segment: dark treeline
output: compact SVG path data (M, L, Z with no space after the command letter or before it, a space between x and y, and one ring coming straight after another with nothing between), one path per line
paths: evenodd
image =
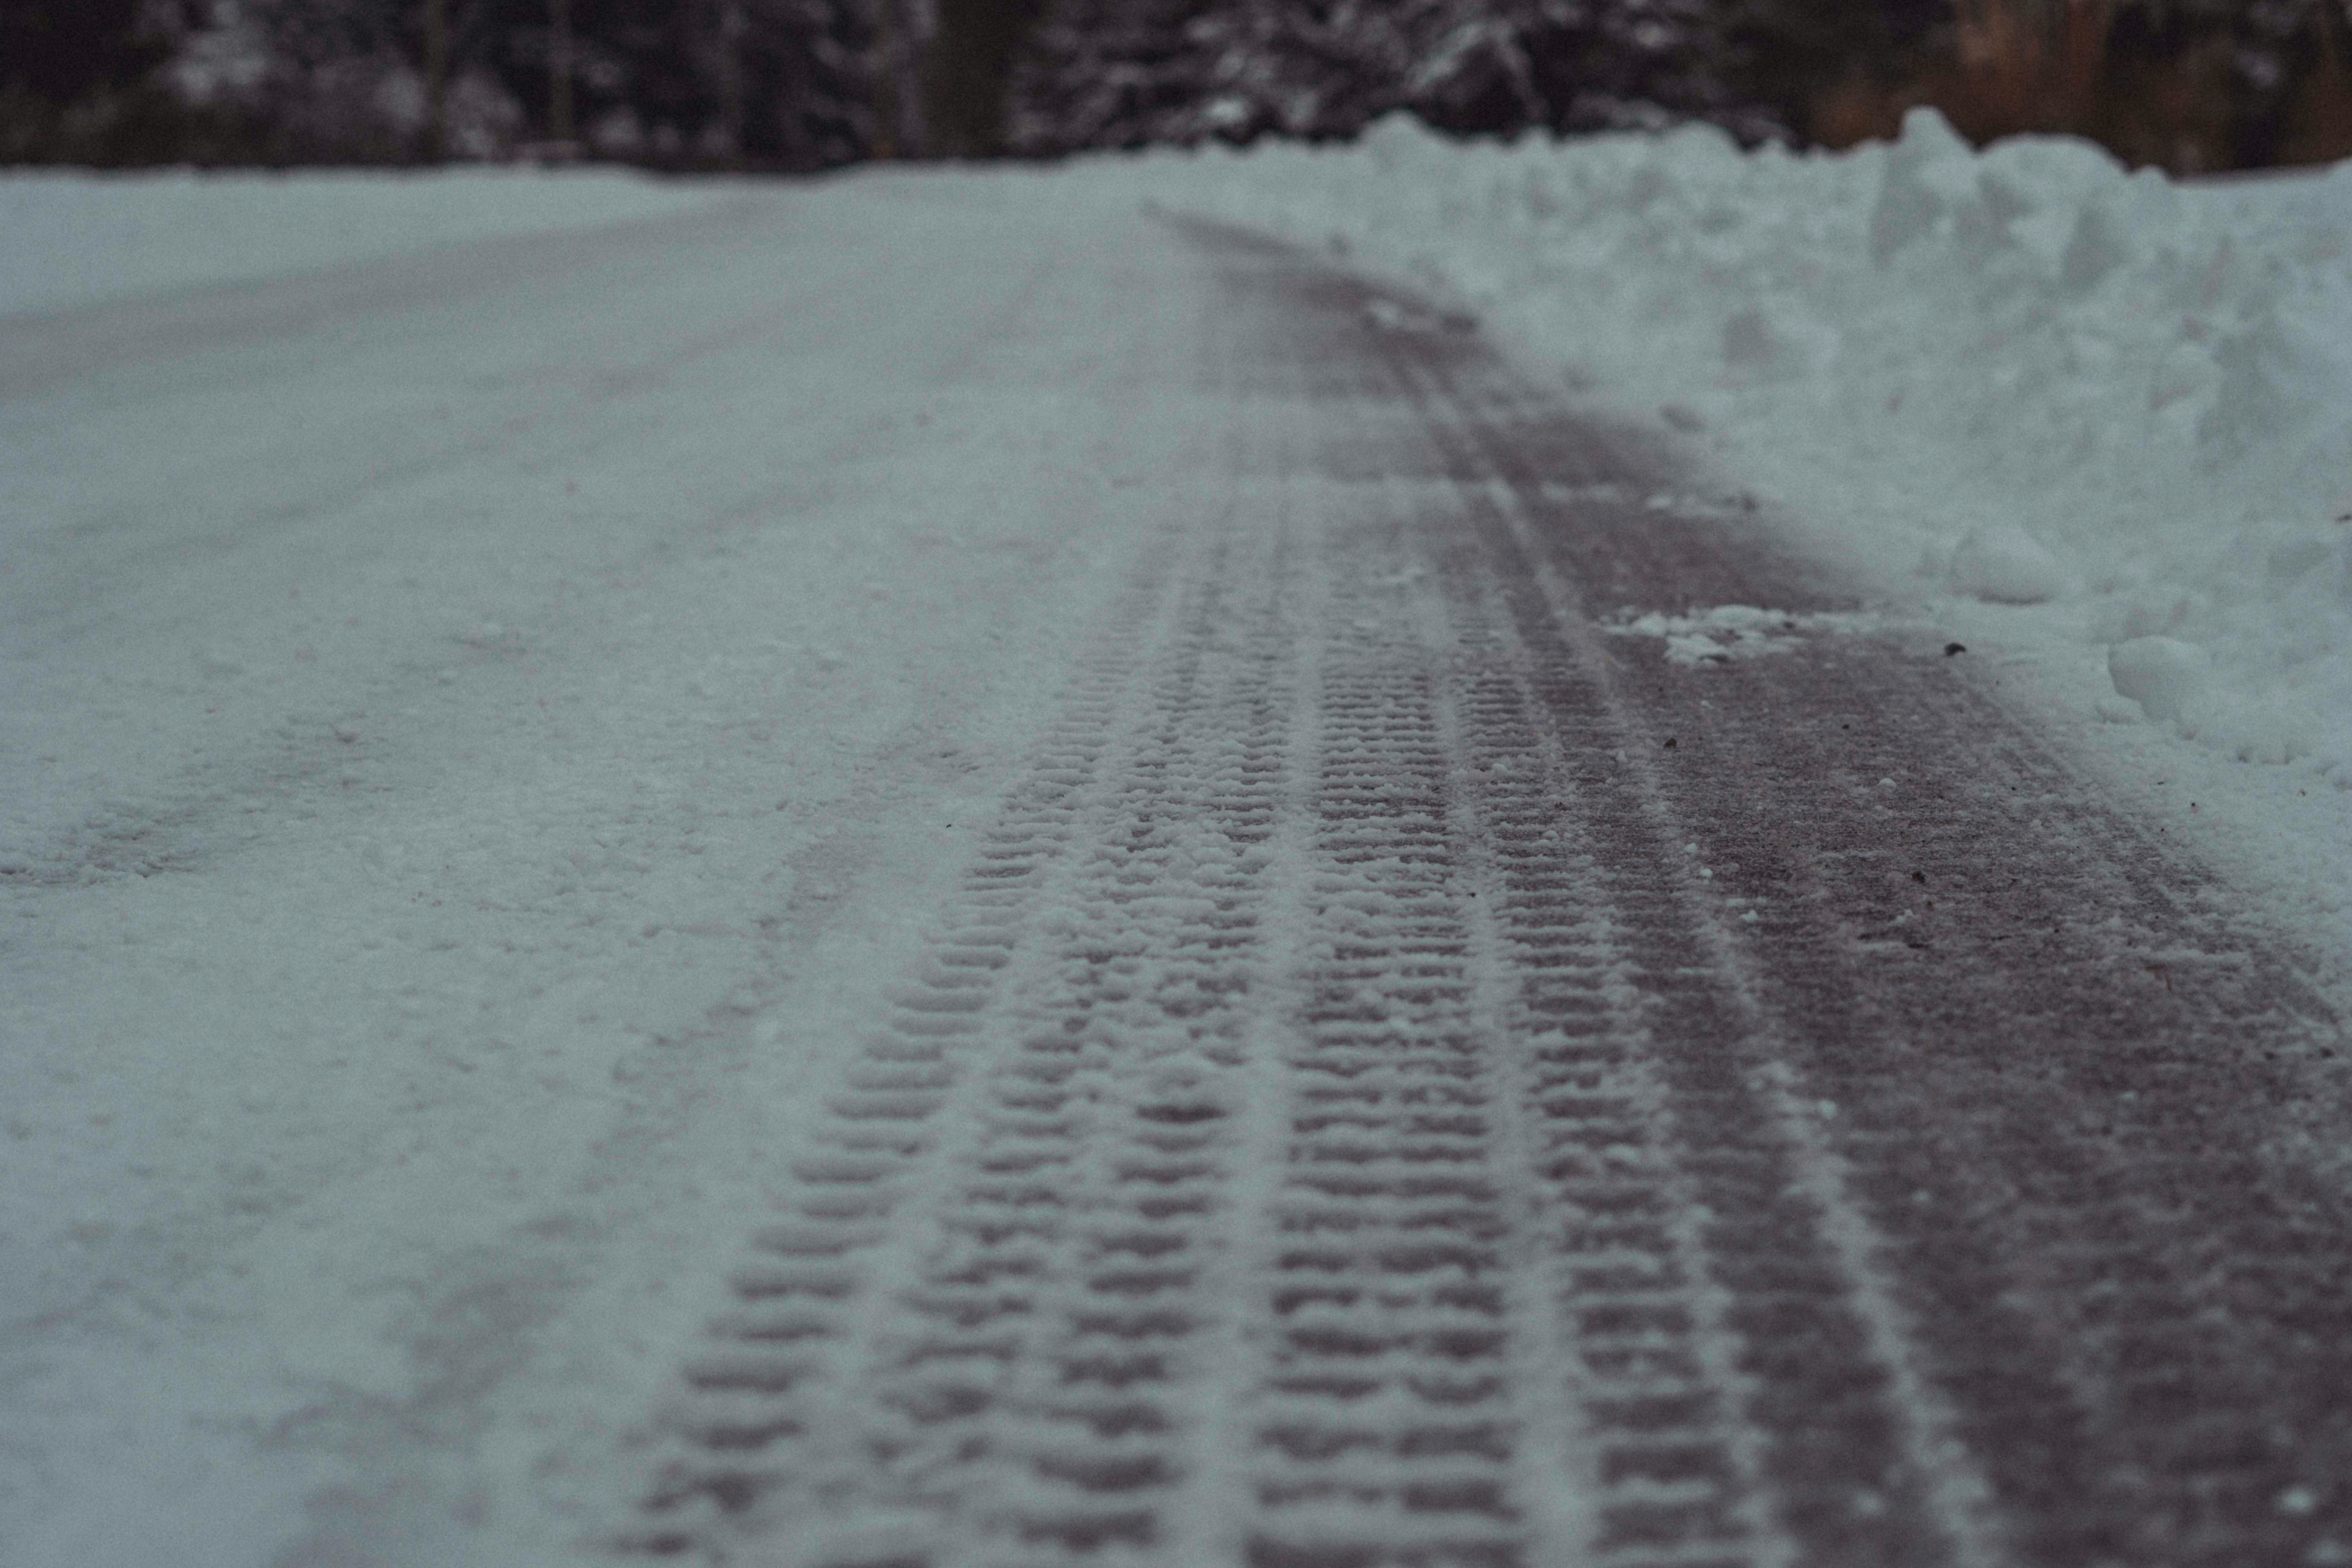
M0 0L0 159L107 164L379 163L570 152L653 163L813 168L868 157L877 144L875 10L869 0Z
M1382 112L1406 109L1442 131L1485 135L1649 128L1693 119L1716 122L1740 138L1840 145L1896 131L1906 108L1932 102L1978 142L2018 132L2067 132L2097 138L2128 161L2189 172L2352 156L2352 0L1055 0L1016 62L1006 124L1011 147L1031 154L1273 133L1317 139L1349 137Z
M2352 156L2352 0L0 0L0 162L271 165L576 155L671 167L821 168L877 156L1048 156L1083 150L1270 135L1343 139L1392 110L1460 134L1566 133L1706 120L1742 138L1841 144L1894 130L1907 106L1932 101L1979 141L2020 130L2068 131L2097 137L2127 159L2187 171Z

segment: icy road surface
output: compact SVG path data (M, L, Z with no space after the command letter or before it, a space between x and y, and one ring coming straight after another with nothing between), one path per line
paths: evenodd
M906 1567L2352 1563L2352 1264L2341 1023L2167 836L2104 804L1981 656L1894 624L1636 436L1536 397L1458 326L1239 232L1001 182L900 177L802 188L589 237L520 238L285 280L0 321L0 1559L29 1568L702 1563Z

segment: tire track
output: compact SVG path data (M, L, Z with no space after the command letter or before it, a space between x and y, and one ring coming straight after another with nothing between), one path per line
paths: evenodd
M1640 646L1612 655L1591 645L1592 610L1619 603L1681 607L1694 581L1715 601L1830 607L1769 545L1692 520L1595 515L1528 460L1538 419L1505 381L1437 363L1399 365L1454 445L1447 463L1506 577L1527 584L1517 615L1531 647L1559 646L1591 674L1658 811L1699 854L1748 994L1768 1013L1790 1083L1839 1109L1811 1132L1806 1164L1852 1194L1842 1246L1907 1412L1926 1434L1918 1458L1965 1453L1972 1475L1937 1510L1969 1558L2050 1563L2302 1563L2352 1560L2352 1512L2340 1479L2352 1450L2352 1222L2344 1193L2288 1135L2332 1088L2309 1069L2335 1058L2343 1028L2259 935L2232 923L2212 879L2118 813L1989 697L1983 678L1871 643L1816 643L1785 666L1712 670L1700 681ZM1575 480L1640 493L1661 486L1624 457L1571 444L1558 454Z
M1308 870L1303 983L1285 1063L1286 1138L1265 1226L1277 1248L1260 1304L1266 1314L1250 1398L1254 1515L1243 1552L1254 1568L1325 1568L1382 1562L1501 1564L1519 1561L1525 1531L1513 1491L1516 1357L1505 1280L1511 1224L1506 1174L1495 1169L1491 1070L1473 1019L1469 933L1463 921L1448 801L1451 762L1432 721L1428 662L1361 580L1366 564L1393 561L1376 541L1337 531L1322 569L1336 580L1315 707L1314 763L1304 826Z
M926 967L891 999L890 1010L827 1105L828 1121L792 1163L791 1218L753 1237L747 1258L727 1282L727 1305L686 1367L664 1423L674 1437L660 1479L644 1505L645 1523L619 1542L627 1550L667 1556L714 1552L740 1519L788 1486L824 1494L844 1483L817 1478L844 1468L832 1414L871 1352L866 1301L906 1288L897 1276L907 1254L896 1235L963 1121L977 1054L984 1056L1008 986L1037 965L1032 928L1037 908L1066 877L1071 847L1105 810L1106 781L1123 763L1121 727L1153 652L1176 635L1172 562L1151 564L1113 613L1114 632L1097 640L1021 784L1013 790L939 927Z
M1244 1041L1275 816L1286 784L1280 741L1288 724L1288 650L1278 632L1290 577L1279 532L1229 536L1183 638L1146 688L1153 721L1109 798L1105 828L1087 847L1065 903L1044 917L1058 951L1006 1015L1013 1047L992 1068L977 1135L929 1218L940 1233L861 1383L867 1400L907 1419L867 1450L881 1458L851 1509L929 1508L977 1539L957 1550L968 1559L1043 1563L1174 1543L1203 1411L1197 1336L1213 1338L1230 1283L1223 1208L1235 1153L1222 1124L1244 1104Z
M1950 666L1861 639L1696 675L1595 626L1593 609L1706 598L1830 607L1759 534L1643 507L1654 457L1536 406L1459 335L1423 327L1288 252L1199 230L1224 292L1194 390L1232 421L1233 506L1171 546L1114 628L853 1076L794 1165L796 1219L762 1235L681 1379L675 1451L633 1545L652 1553L810 1567L1665 1568L2352 1562L2352 1229L2341 1194L2281 1146L2276 1123L2339 1030L2178 858L2114 813Z
M1499 986L1499 1032L1519 1042L1514 1092L1533 1231L1555 1260L1545 1287L1556 1301L1587 1452L1579 1479L1596 1501L1590 1555L1595 1562L1761 1563L1789 1560L1762 1502L1763 1435L1740 1415L1755 1387L1738 1364L1740 1347L1701 1216L1705 1194L1680 1158L1693 1145L1655 1058L1658 1048L1633 951L1650 900L1608 886L1602 863L1561 805L1579 797L1566 754L1529 688L1519 650L1458 584L1451 634L1457 659L1451 728L1495 897L1484 910Z
M1275 823L1284 805L1299 640L1290 634L1298 585L1280 490L1280 426L1235 431L1229 468L1276 476L1193 537L1172 584L1147 583L1129 596L1024 787L1012 799L937 938L811 1150L796 1162L798 1220L761 1234L730 1286L736 1300L684 1368L673 1454L626 1548L660 1555L835 1564L1089 1562L1225 1531L1214 1496L1201 1504L1204 1429L1227 1418L1204 1368L1239 1290L1230 1190L1248 1190L1251 1041L1264 1005L1264 906L1281 890ZM1155 624L1137 611L1156 595L1170 601Z
M1848 1166L1822 1133L1840 1108L1797 1069L1787 1025L1762 1000L1766 990L1733 930L1748 922L1711 897L1712 871L1675 848L1682 833L1664 810L1643 735L1608 689L1596 633L1567 634L1528 557L1513 491L1457 490L1456 523L1476 544L1457 555L1448 597L1468 632L1511 641L1502 668L1522 671L1524 700L1572 758L1568 817L1596 872L1586 890L1627 932L1628 980L1650 1004L1643 1024L1664 1087L1664 1122L1676 1132L1696 1208L1708 1216L1709 1274L1729 1298L1723 1322L1736 1336L1773 1511L1801 1561L1899 1563L1997 1562L2002 1552L1982 1514L1983 1482L1950 1435L1950 1413L1927 1388L1910 1342L1909 1321L1873 1264L1884 1242L1851 1188ZM1425 407L1439 440L1462 438L1444 407Z

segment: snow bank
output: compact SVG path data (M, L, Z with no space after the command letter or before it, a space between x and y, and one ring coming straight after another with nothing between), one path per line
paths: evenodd
M71 171L0 172L0 314L58 309L182 287L251 279L491 237L576 229L689 210L718 199L726 186L661 183L636 174L609 170L463 169L427 173L333 171L290 175L178 172L101 176Z
M2088 666L2113 647L2159 636L2203 658L2195 689L2141 703L2118 678L2106 716L2150 716L2233 758L2294 764L2352 788L2352 169L2201 185L2125 170L2091 142L2025 137L1975 153L1932 110L1918 110L1898 141L1837 154L1741 150L1710 127L1578 141L1462 145L1391 117L1354 147L1160 153L1107 174L1146 177L1163 199L1281 231L1478 311L1495 340L1551 372L1564 366L1714 448L1850 554L1957 614L1972 601L2025 607L2002 623L2011 635L2070 639Z

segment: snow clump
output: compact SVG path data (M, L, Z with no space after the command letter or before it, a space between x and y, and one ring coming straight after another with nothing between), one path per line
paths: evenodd
M2191 702L2202 695L2210 676L2212 661L2208 651L2195 644L2163 636L2147 636L2115 644L2109 650L2108 663L2111 679L2117 694L2137 702L2152 719L2177 720L2184 718Z
M1989 602L2024 605L2039 604L2063 596L2071 587L2070 574L2045 546L2014 523L1974 530L1962 539L1954 552L1949 575L1958 591Z

